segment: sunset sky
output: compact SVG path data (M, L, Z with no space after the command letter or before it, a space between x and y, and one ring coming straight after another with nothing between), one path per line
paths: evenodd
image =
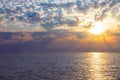
M5 50L12 51L13 50L24 51L26 47L26 49L30 50L53 51L120 51L120 4L120 0L16 0L0 0L0 51L7 51Z

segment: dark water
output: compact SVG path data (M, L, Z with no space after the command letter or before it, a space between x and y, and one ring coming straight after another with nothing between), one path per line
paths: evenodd
M35 54L0 54L0 80L120 80L120 53L96 53L92 52L94 53L53 53Z

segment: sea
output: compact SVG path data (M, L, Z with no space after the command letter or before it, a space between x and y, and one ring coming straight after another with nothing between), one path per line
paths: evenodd
M120 80L120 52L80 52L54 52L48 53L42 52L44 53L39 52L41 53L3 53L5 54L0 53L0 80Z

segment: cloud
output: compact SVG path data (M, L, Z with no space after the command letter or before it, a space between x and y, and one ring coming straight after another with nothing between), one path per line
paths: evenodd
M120 37L119 37L120 35L116 33L110 33L103 36L98 36L90 34L87 34L83 32L81 33L72 34L72 33L62 34L58 34L42 32L29 33L31 32L24 33L21 32L17 33L0 33L0 40L1 42L0 47L0 51L3 50L11 52L11 50L16 51L14 50L21 51L30 51L28 52L35 51L53 51L57 52L60 51L119 51L120 45Z
M28 11L24 13L24 15L26 19L26 21L27 21L31 23L40 21L40 18L38 13L34 12L33 12Z
M11 37L12 40L14 41L14 40L19 42L20 41L24 41L22 42L26 41L30 41L34 39L33 38L31 34L29 33L15 33L17 34L13 34Z
M60 2L60 0L51 1L47 2L48 1L43 1L37 0L39 1L33 0L32 1L26 0L20 0L14 1L16 0L11 0L5 1L1 0L0 3L0 33L1 31L0 35L0 49L1 51L4 44L4 50L7 49L9 50L12 49L20 50L26 47L27 50L44 51L96 51L119 51L120 45L119 47L120 41L120 34L120 0L80 0L74 1L76 0L70 0L69 4L65 2ZM93 35L89 33L88 32L89 29L94 26L95 22L96 23L99 22L103 23L106 30L104 36L99 36ZM9 33L6 32L11 32Z
M69 35L71 36L61 37L57 38L53 40L50 44L48 44L47 48L54 51L119 51L119 46L120 48L119 44L120 44L119 42L120 38L116 37L104 37L106 38L101 37L97 37L97 38L93 36L94 37L88 37L81 39L83 38L78 38L74 35Z
M28 42L34 40L34 39L30 33L8 33L4 32L6 33L0 33L0 39L1 37L0 41L2 42L0 45L4 45L14 43L15 43L19 42L17 43L22 42Z
M18 32L23 31L35 32L36 30L39 31L52 31L56 29L62 30L60 29L65 29L64 31L68 30L72 32L77 31L75 32L81 31L85 31L91 27L92 27L94 23L100 21L104 21L108 19L108 18L112 20L116 19L116 22L119 22L120 12L120 5L119 0L84 0L70 1L70 3L66 3L66 2L59 4L61 3L56 3L60 1L48 1L50 2L44 1L32 1L34 2L22 1L18 0L17 2L13 0L5 2L1 1L2 4L0 8L0 22L1 20L0 27L1 31L10 32L14 31ZM115 25L113 27L118 25L113 24L111 25ZM6 28L3 28L3 26L6 26ZM65 26L67 27L65 28L61 28ZM109 23L111 23L110 21Z

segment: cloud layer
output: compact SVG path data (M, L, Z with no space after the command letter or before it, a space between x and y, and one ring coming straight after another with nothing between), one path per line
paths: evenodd
M120 0L16 0L0 0L0 48L0 52L4 52L9 51L7 52L16 51L30 51L28 52L35 51L120 51L120 21ZM92 27L97 23L100 23L104 24L104 29L106 29L104 35L93 35L87 32Z
M117 26L120 26L119 22L120 20L120 0L77 0L75 1L69 0L69 2L65 1L57 0L34 0L16 0L18 1L12 0L1 0L0 3L0 31L5 32L17 32L21 31L32 32L36 32L52 31L64 29L65 26L65 31L68 31L73 32L72 29L75 29L80 32L84 30L84 31L88 29L92 26L93 26L93 23L97 21L102 21L106 23L104 24L108 24L107 27L109 26L109 23L113 22L111 27L115 27L120 28Z
M17 32L19 33L0 33L0 51L1 53L4 52L12 53L17 52L48 52L52 51L57 52L63 51L61 52L67 51L65 52L70 51L70 52L73 51L77 52L82 51L120 51L120 41L119 43L120 39L119 34L107 34L107 36L98 36L87 34L83 32L80 34L78 33L74 34L70 33L64 34L56 34L43 32L27 33L29 32L25 33Z

